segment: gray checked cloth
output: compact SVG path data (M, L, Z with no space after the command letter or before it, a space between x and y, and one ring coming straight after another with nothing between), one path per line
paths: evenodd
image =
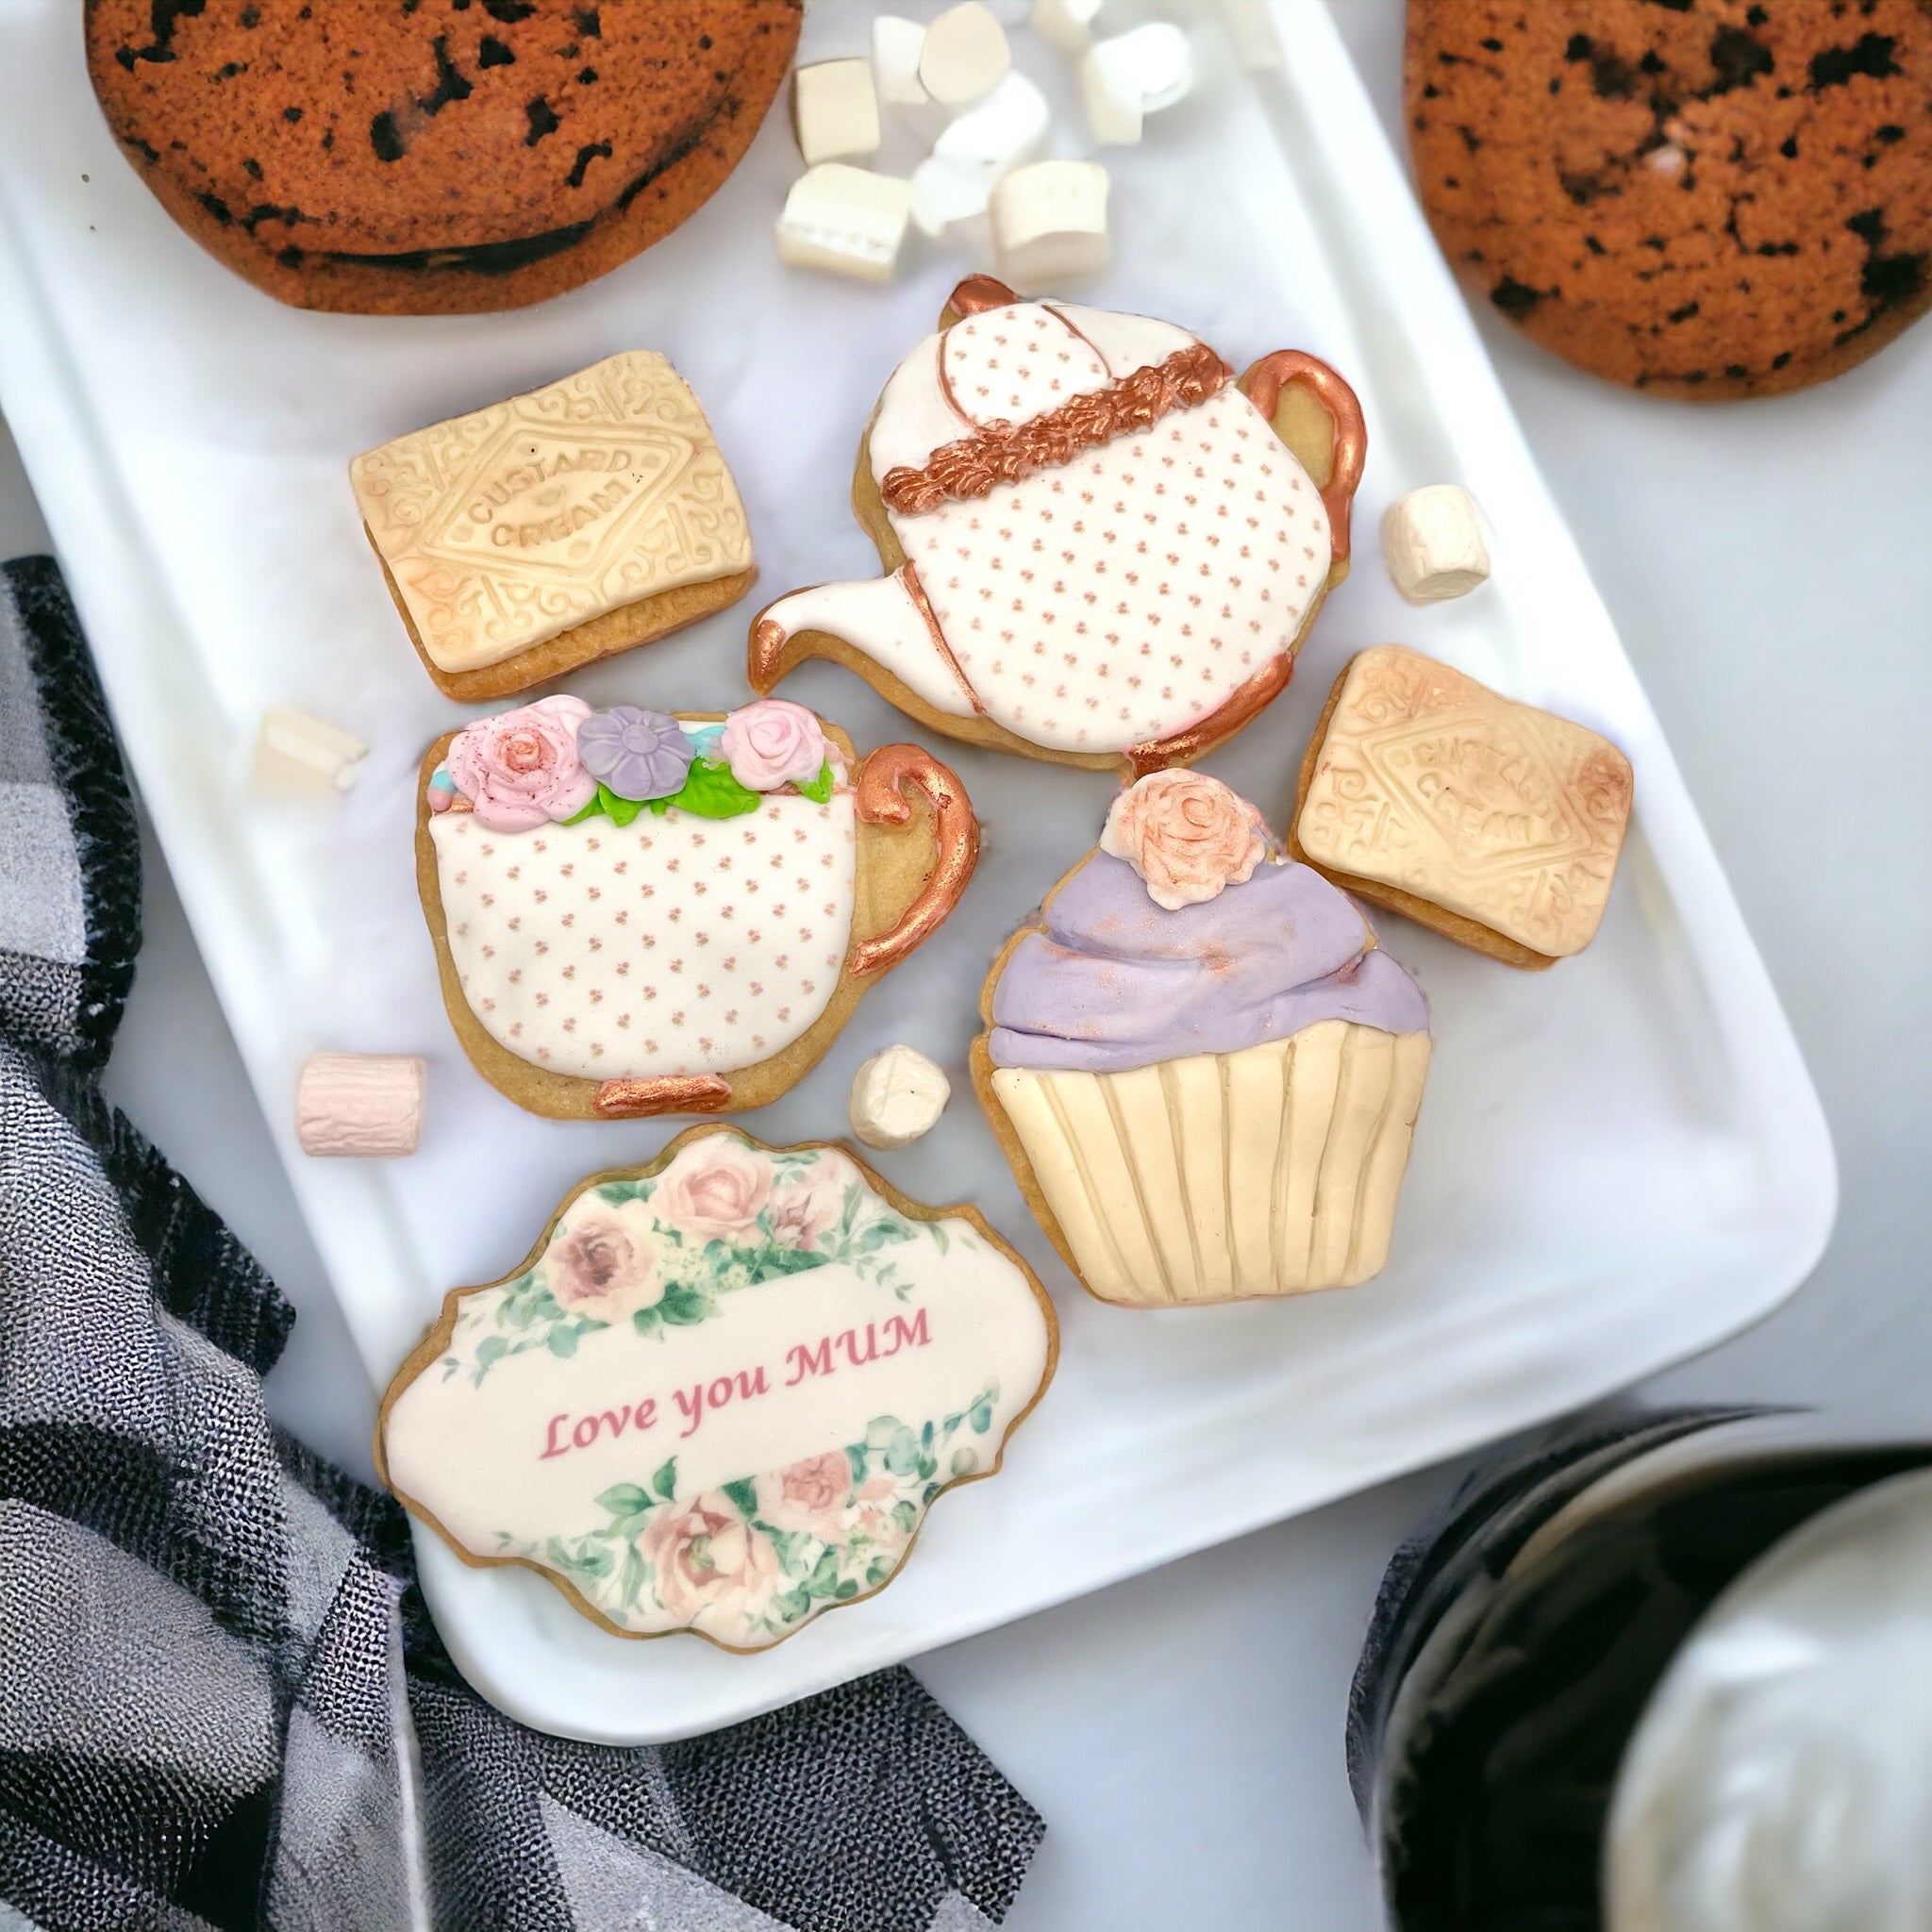
M1039 1816L905 1671L890 1671L730 1730L665 1748L617 1751L525 1730L478 1699L458 1677L422 1608L402 1513L275 1430L259 1386L294 1318L258 1263L98 1091L139 950L139 858L131 803L98 686L56 566L27 558L0 567L0 1932L397 1927L666 1932L971 1932L1005 1916L1043 1831Z

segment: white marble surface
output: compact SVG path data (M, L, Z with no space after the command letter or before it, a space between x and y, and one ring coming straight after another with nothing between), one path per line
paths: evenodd
M1837 1137L1844 1196L1838 1234L1813 1280L1771 1322L1652 1385L1668 1397L1820 1401L1924 1423L1932 1303L1923 1290L1932 1204L1924 1184L1932 1046L1923 1004L1932 962L1932 848L1918 733L1932 711L1932 326L1825 389L1774 402L1701 408L1642 399L1577 377L1483 317L1509 395L1654 700L1804 1045ZM1371 1932L1380 1919L1341 1761L1343 1697L1378 1574L1396 1541L1456 1474L1446 1468L1415 1476L924 1659L921 1675L1047 1815L1050 1835L1009 1924L1020 1932L1271 1927ZM146 945L108 1089L268 1264L302 1315L269 1392L278 1417L314 1446L366 1474L374 1394L355 1361L158 853L148 850ZM1341 0L1342 25L1388 123L1396 128L1402 7L1394 0ZM46 536L11 451L0 433L0 554L44 547Z

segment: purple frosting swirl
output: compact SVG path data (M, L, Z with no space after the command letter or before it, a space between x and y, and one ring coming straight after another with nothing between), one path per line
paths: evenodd
M1188 1055L1231 1052L1287 1036L1325 1019L1343 1019L1396 1034L1427 1029L1425 998L1402 966L1374 944L1373 931L1350 899L1312 869L1295 862L1263 863L1245 883L1228 885L1215 899L1172 911L1158 907L1129 864L1096 851L1059 889L1047 909L1045 933L1028 933L1010 956L994 988L990 1052L996 1067L1117 1073Z
M576 750L585 770L619 797L640 803L674 794L682 788L695 751L691 740L671 715L629 706L617 706L585 719L577 728Z

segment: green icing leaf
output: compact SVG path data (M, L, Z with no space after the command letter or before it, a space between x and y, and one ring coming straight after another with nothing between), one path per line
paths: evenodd
M745 788L732 774L725 761L702 758L695 759L689 769L684 786L665 803L708 818L724 819L758 809L761 795ZM659 802L653 801L654 809L659 808Z
M832 770L828 759L823 763L818 776L808 783L798 784L796 789L804 796L817 803L824 804L829 800L834 782Z
M973 1409L969 1417L971 1427L975 1433L984 1434L990 1430L992 1418L992 1411L991 1406L983 1403Z
M585 821L604 810L604 791L600 784L598 791L585 806L571 817L561 823L565 824L575 824Z
M758 1505L756 1483L749 1479L741 1479L721 1484L722 1492L728 1497L748 1521L757 1515Z
M560 1324L550 1329L546 1343L551 1353L561 1358L567 1358L575 1355L579 1338L579 1331L572 1326Z
M511 1344L502 1337L492 1335L484 1337L478 1345L476 1359L479 1368L487 1368L500 1358L508 1351Z
M675 1456L663 1463L652 1476L651 1487L660 1498L669 1501L673 1499L675 1486Z
M603 809L614 823L621 827L631 824L642 808L643 802L625 799L612 792L608 787L599 780L598 789L598 801Z

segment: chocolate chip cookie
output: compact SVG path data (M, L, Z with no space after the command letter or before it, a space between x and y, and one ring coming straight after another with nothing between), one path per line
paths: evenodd
M1439 241L1469 284L1541 344L1586 370L1638 388L1686 397L1728 397L1794 390L1834 375L1880 349L1932 303L1932 0L1409 0L1405 107L1420 191Z
M92 79L112 131L164 207L210 254L279 300L308 308L385 314L492 311L545 299L609 271L679 225L718 188L747 148L789 65L800 27L801 0L611 0L598 6L554 0L87 0L86 47Z

